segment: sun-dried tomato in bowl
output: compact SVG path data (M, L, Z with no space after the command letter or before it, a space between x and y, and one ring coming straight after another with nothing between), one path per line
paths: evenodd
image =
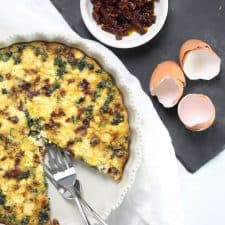
M123 36L128 36L133 30L143 35L151 25L155 23L156 17L154 11L155 2L159 0L91 0L93 7L93 14L92 12L93 17L96 21L101 27L102 29L115 35L117 40L121 40Z

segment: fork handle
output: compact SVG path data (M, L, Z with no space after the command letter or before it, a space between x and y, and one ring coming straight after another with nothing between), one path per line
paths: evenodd
M96 220L102 224L100 225L107 225L107 224L95 210L87 203L85 199L81 198L79 199L83 202L82 203L86 209L90 211L93 217L95 217Z
M82 217L83 221L85 225L91 225L91 224L85 212L85 210L84 210L79 198L79 196L78 198L73 188L72 188L70 189L69 190L72 195L73 195L75 202Z
M82 206L79 198L77 197L76 196L75 201L82 217L83 221L85 224L86 225L91 225L89 219L88 219L86 214Z

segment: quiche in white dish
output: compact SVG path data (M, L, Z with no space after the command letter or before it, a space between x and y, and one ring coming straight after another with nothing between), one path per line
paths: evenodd
M48 141L70 152L74 157L83 161L88 165L104 174L108 174L116 180L120 180L129 155L130 130L128 120L128 114L121 94L112 77L100 67L98 63L78 49L69 47L59 43L40 42L35 42L15 44L9 47L0 50L0 172L0 222L9 225L17 224L26 225L45 225L50 224L49 207L49 202L42 165L43 161L44 146Z

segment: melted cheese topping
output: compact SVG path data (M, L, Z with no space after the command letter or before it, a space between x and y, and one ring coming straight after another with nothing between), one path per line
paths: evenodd
M45 143L50 142L70 152L74 157L83 161L87 164L103 173L111 176L116 180L121 179L124 166L127 160L130 134L127 111L123 103L122 97L111 76L107 73L92 59L79 50L57 43L32 42L27 44L18 44L0 50L0 172L0 221L8 225L18 224L25 225L43 225L50 224L48 201L42 163L43 147Z

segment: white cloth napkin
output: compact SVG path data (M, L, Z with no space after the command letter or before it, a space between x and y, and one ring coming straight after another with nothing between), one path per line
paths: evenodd
M176 160L170 137L166 129L159 118L148 96L143 92L137 79L131 76L130 81L130 86L137 90L138 95L133 99L138 102L143 119L142 124L145 135L145 146L143 150L143 164L138 172L134 187L128 194L120 209L112 213L108 220L109 224L128 225L183 225L183 216L180 201L180 194L178 180ZM0 15L0 41L14 34L27 34L33 32L38 32L50 34L62 34L70 36L77 36L67 24L49 0L9 0L5 1L1 0Z
M0 0L0 40L7 38L12 35L17 34L21 34L38 33L59 34L63 34L67 36L79 36L71 29L70 29L66 22L63 18L58 12L49 0L11 0L3 1L5 0Z

